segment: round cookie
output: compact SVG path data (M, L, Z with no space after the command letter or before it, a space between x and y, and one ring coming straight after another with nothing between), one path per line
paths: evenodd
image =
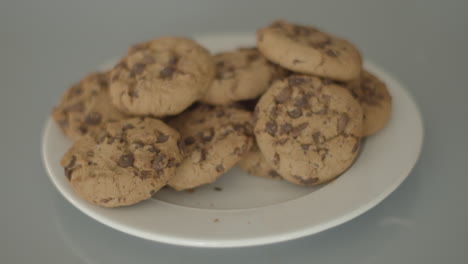
M273 179L277 180L282 179L281 175L270 166L263 156L263 155L257 145L255 144L251 149L242 159L237 165L243 170L251 175L256 176Z
M253 137L251 121L252 115L250 112L236 108L204 105L200 105L193 109L185 112L171 120L169 124L180 132L181 136L185 145L185 157L176 171L176 176L169 181L168 185L178 191L197 187L204 184L212 183L220 176L236 164L250 148L253 142Z
M358 153L362 128L362 108L346 88L332 83L326 84L319 78L310 76L293 75L283 80L275 82L261 98L256 106L254 131L258 145L265 158L274 169L285 179L296 184L307 185L315 185L329 181L340 175L351 165Z
M282 78L286 71L271 63L265 59L256 48L242 48L234 51L225 52L214 55L214 59L216 67L215 79L212 83L209 90L201 100L201 102L216 105L225 105L236 101L254 99L263 93L274 79Z
M113 103L121 110L136 115L151 115L159 117L178 114L204 95L208 89L215 75L215 69L212 57L207 50L191 40L177 37L162 37L154 40L136 45L130 48L127 54L111 71L110 92Z
M52 110L52 117L66 135L74 140L86 134L91 130L105 122L112 121L118 121L128 116L117 109L111 102L108 89L108 72L95 72L88 75L79 82L70 87L64 94L59 105Z
M356 79L359 75L361 71L362 60L359 51L349 42L320 31L316 28L300 25L291 24L283 20L279 20L264 28L257 30L257 45L262 54L270 60L292 71L302 73L310 74L342 81L347 81Z
M83 198L94 204L106 207L113 207L130 205L149 198L167 183L169 179L175 175L176 166L180 163L182 156L181 144L179 140L179 133L159 120L150 118L133 118L107 124L89 134L78 139L62 158L61 163L73 189Z
M383 129L390 119L392 108L392 98L385 84L370 72L363 70L360 80L359 85L349 85L348 88L356 99L359 101L363 109L363 136L369 136L374 134Z

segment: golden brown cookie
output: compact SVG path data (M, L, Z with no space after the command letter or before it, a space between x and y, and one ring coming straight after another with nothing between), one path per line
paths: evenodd
M91 130L105 122L112 121L117 121L129 116L116 109L111 102L108 89L108 72L95 72L88 75L79 82L75 84L67 90L63 96L59 105L53 109L52 117L57 123L65 134L74 140L86 134Z
M107 124L89 134L78 139L62 158L61 163L73 189L83 198L94 204L106 207L113 207L130 205L149 198L162 187L167 184L168 180L175 175L176 167L182 159L181 144L179 140L179 133L159 120L150 118L133 118Z
M363 122L363 136L369 136L374 134L383 129L390 119L392 108L392 98L388 90L386 85L373 74L364 70L361 75L359 85L353 85L352 83L348 87L353 95L360 103L363 109L363 113L364 117Z
M243 170L250 174L250 175L262 177L271 179L275 179L277 180L282 179L281 175L270 166L263 156L260 150L255 143L254 145L246 155L241 159L237 165Z
M286 71L266 60L256 48L242 48L237 50L228 52L223 52L215 55L214 59L216 67L216 72L215 79L211 85L209 90L201 100L201 102L216 105L225 105L236 101L252 99L256 98L262 94L268 87L274 79L282 78Z
M281 174L284 179L297 184L306 185L314 185L329 181L341 174L352 164L358 152L362 127L362 108L347 89L332 83L327 85L321 78L302 75L293 75L281 81L276 81L260 99L256 107L254 131L258 145L262 153L271 166Z
M292 24L282 20L278 20L268 26L257 31L257 45L262 54L270 60L292 71L301 73L310 74L342 81L347 81L356 79L360 75L362 62L359 51L349 42L320 31L315 28L296 24Z
M115 106L125 112L137 115L153 115L159 117L178 114L204 95L207 91L215 75L215 69L212 57L208 51L192 40L176 37L162 37L157 39L136 45L129 49L127 54L111 71L110 91L112 100Z
M217 178L234 166L251 147L253 140L253 135L251 122L252 114L247 111L232 107L227 107L203 105L199 105L193 109L185 112L171 120L169 124L180 132L181 136L185 145L185 157L181 164L177 169L176 176L169 181L168 185L176 190L192 189L201 185L214 182Z

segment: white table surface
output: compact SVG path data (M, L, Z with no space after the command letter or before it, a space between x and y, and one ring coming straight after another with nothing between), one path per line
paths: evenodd
M369 1L255 1L249 0L223 1L79 0L2 0L0 4L0 113L1 120L0 155L1 176L0 181L0 263L193 263L446 263L468 263L468 173L465 168L468 164L468 80L468 1L383 0ZM314 25L347 38L358 45L366 57L395 75L411 92L422 111L425 127L425 140L420 160L407 180L388 198L369 212L343 225L318 234L293 241L259 247L228 249L204 249L173 246L147 241L118 232L92 220L63 199L48 179L41 162L40 143L43 123L67 86L108 59L122 53L130 44L162 34L189 35L200 33L227 31L251 31L278 17Z

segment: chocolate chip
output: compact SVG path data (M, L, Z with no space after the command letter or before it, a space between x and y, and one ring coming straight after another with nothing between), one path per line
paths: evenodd
M285 137L287 138L283 138L281 139L276 141L275 144L279 145L283 145L287 143L289 140L289 138Z
M152 168L158 171L164 170L162 169L166 166L164 166L164 160L166 157L166 155L162 153L160 153L156 155L155 156L151 163L152 164Z
M149 152L156 153L160 153L160 150L159 149L154 147L155 146L150 146L148 149Z
M96 125L100 124L100 123L102 119L102 115L100 113L96 112L92 112L88 114L85 119L85 123L89 125Z
M156 143L162 143L166 142L169 138L169 136L162 133L158 135Z
M288 79L288 83L290 86L294 86L305 82L307 81L303 78L296 76L290 76Z
M298 64L306 62L304 60L294 59L292 63L294 64Z
M358 151L360 144L360 140L357 140L352 149L352 153L356 153Z
M220 187L214 187L214 190L217 191L222 191L222 188Z
M278 117L278 107L275 105L273 105L270 111L270 118L275 119Z
M122 155L119 159L117 163L120 167L125 168L132 166L134 163L134 155L132 153L129 153Z
M145 145L144 144L142 141L138 140L132 143L134 144L136 149L141 148Z
M145 71L146 65L142 63L138 63L134 65L131 71L131 74L135 75L139 75L139 74L143 73L144 69Z
M273 164L278 165L280 161L280 157L278 153L275 153L273 159Z
M198 150L194 152L195 157L194 155L194 162L201 162L206 160L206 150L204 149L196 149Z
M311 144L301 144L301 148L302 148L304 152L307 152Z
M271 177L276 178L280 178L281 176L279 173L274 170L269 170L268 175Z
M78 129L79 130L81 134L86 134L88 130L87 127L82 124L82 125L79 126Z
M169 168L176 166L176 163L174 158L169 158L167 163L166 167Z
M302 115L302 111L298 108L293 108L295 109L290 110L287 112L290 117L294 119L297 118L298 118Z
M340 134L344 132L347 125L350 119L348 115L346 113L342 113L339 118L337 124L337 130L338 134Z
M275 97L275 101L278 103L283 103L290 99L292 94L292 89L290 87L286 87Z
M319 148L318 153L321 157L322 161L325 160L328 154L329 150L327 149L320 149Z
M225 66L225 62L223 61L220 61L216 62L216 67L219 68L223 68Z
M112 200L114 199L112 198L104 198L99 200L101 201L99 202L103 203L107 203Z
M83 112L84 110L84 106L83 102L80 102L76 103L63 109L66 112Z
M240 155L241 153L241 151L239 147L235 147L235 148L232 153L232 154L236 155Z
M312 135L312 137L314 141L315 145L321 144L322 143L321 140L322 135L321 132L317 132L319 131L315 132Z
M143 180L151 177L151 172L149 171L141 171L139 177L139 178Z
M184 140L185 145L190 145L194 143L196 142L194 141L196 141L194 137L189 136L188 138L187 136Z
M199 133L198 135L203 143L206 143L211 141L215 133L213 128L209 128L208 130L205 130Z
M281 134L286 134L290 132L293 128L293 126L289 123L285 123L281 125Z
M272 121L268 121L265 126L265 128L266 132L272 136L276 136L275 135L277 131L277 126L276 122Z
M69 181L71 177L72 167L75 165L76 161L76 156L73 155L71 158L70 162L64 167L65 174L68 179Z
M305 122L298 125L299 126L294 127L291 133L292 136L295 137L299 136L304 129L307 128L308 124L308 123Z
M178 58L177 56L171 56L169 59L168 64L172 66L176 65L177 64L179 59Z
M149 194L152 196L156 193L156 190L151 190Z
M301 108L304 107L308 105L308 101L306 97L305 96L301 96L297 98L296 99L294 105L297 107Z
M133 98L139 97L139 95L135 88L136 87L129 87L128 94L129 97L135 97Z
M175 68L171 66L167 66L161 70L160 73L161 78L165 79L167 78L171 78L175 71Z
M331 57L337 57L339 53L336 51L329 49L325 51L326 54Z
M299 176L294 176L294 178L296 178L301 184L306 185L312 185L318 182L319 180L319 178L315 177L316 178L311 178L305 179Z
M70 96L69 96L70 98L73 97L81 95L83 91L81 86L77 85L78 86L73 86L70 91Z
M222 164L218 164L216 167L216 171L220 173L224 172L225 169L223 165Z

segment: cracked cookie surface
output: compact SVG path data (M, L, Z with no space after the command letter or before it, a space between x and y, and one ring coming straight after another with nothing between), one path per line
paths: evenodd
M192 40L178 37L162 37L157 39L132 46L125 57L111 70L110 79L110 90L112 101L122 111L138 115L153 115L159 117L178 114L204 95L208 89L215 75L215 69L212 57L207 50Z
M130 205L149 198L167 183L169 179L175 175L176 166L181 162L182 156L181 143L179 139L179 133L159 120L150 118L133 118L107 124L100 129L96 129L91 133L78 139L62 158L61 163L65 170L65 174L74 190L85 199L97 205L108 207L113 207Z
M257 45L262 54L270 60L292 71L301 73L312 74L317 76L326 77L336 80L347 81L356 79L360 75L362 61L361 56L357 48L347 41L330 35L312 27L300 25L292 24L282 20L278 20L268 26L257 31Z
M251 112L232 107L228 107L204 105L200 105L187 111L169 121L170 125L179 131L185 146L185 157L176 171L176 176L169 181L168 185L176 190L192 189L201 185L211 183L236 164L251 147L253 142L253 136L251 120L252 116Z
M266 90L273 80L283 77L286 73L286 71L268 61L256 48L242 48L232 51L219 53L214 56L216 71L215 78L210 87L210 88L201 101L205 103L217 105L225 105L237 101L257 98Z
M108 72L95 72L86 76L80 81L69 88L64 94L59 105L52 110L52 117L66 135L74 140L88 133L93 129L108 121L118 121L129 116L120 111L111 103L111 99L109 95L108 84Z
M257 145L255 144L243 158L239 162L237 165L243 170L251 175L266 178L278 180L282 179L281 175L277 171L273 169L265 159L263 155Z
M360 144L360 136L362 132L362 108L347 89L332 83L326 85L323 80L317 77L298 75L293 75L283 80L276 81L260 99L256 107L254 118L254 131L259 148L270 165L282 175L284 179L297 184L306 185L315 185L332 180L346 170L353 162L358 152Z

